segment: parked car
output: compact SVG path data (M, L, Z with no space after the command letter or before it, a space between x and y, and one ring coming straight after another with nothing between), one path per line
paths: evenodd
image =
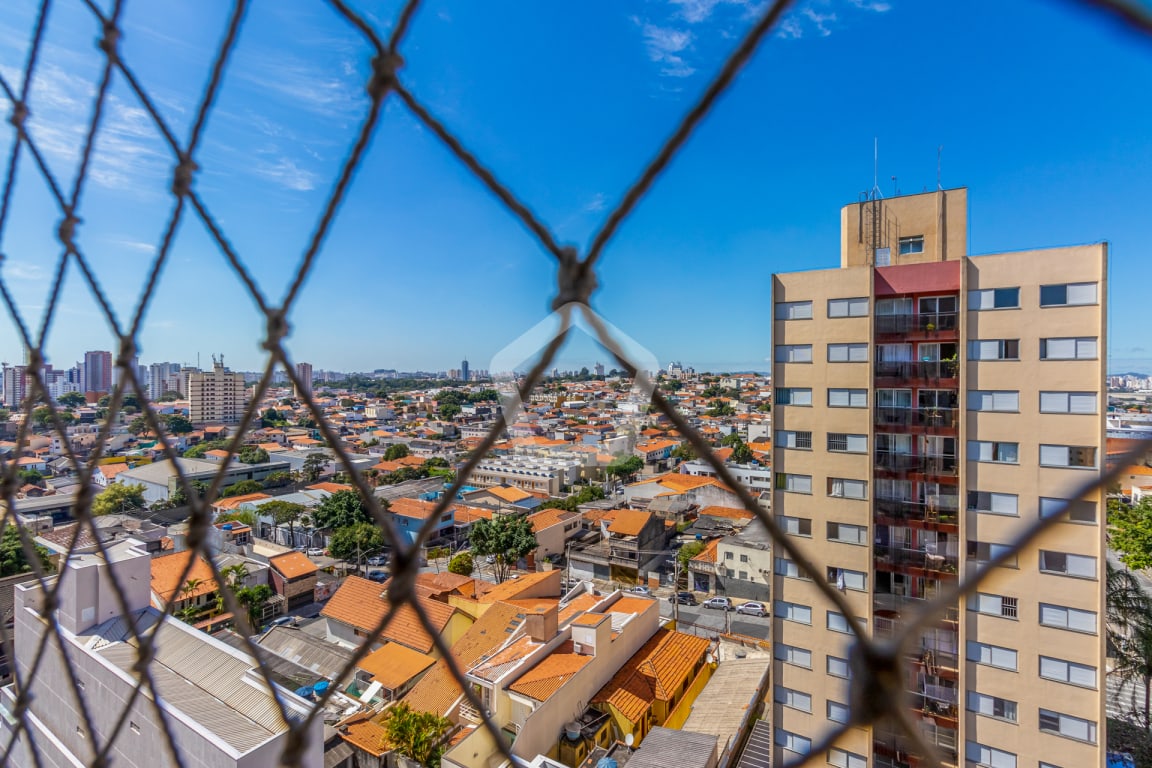
M281 616L272 620L267 624L268 628L280 626L295 626L298 621L298 617L294 616Z
M711 609L721 609L727 611L733 609L733 605L729 597L713 597L703 602L703 607Z
M697 601L695 595L690 592L678 592L668 598L670 602L674 602L684 605L697 605Z
M736 613L761 617L768 615L768 609L763 603L756 601L749 601L737 606L735 610Z
M648 586L639 585L634 587L630 591L633 593L644 595L650 595L651 591Z
M325 550L322 548L316 548L315 547L307 549L306 554L309 557L317 557L325 555Z
M383 555L378 555L368 558L366 562L368 566L382 566L387 564L387 557Z
M373 570L368 572L367 577L369 580L380 583L385 582L389 577L388 571L378 570Z
M485 561L487 563L491 564L496 562L496 558L495 555L491 555L486 556Z

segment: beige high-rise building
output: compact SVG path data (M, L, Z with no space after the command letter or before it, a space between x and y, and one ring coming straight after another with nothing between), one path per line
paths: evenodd
M1009 545L1023 528L1072 499L1064 519L990 575L971 599L957 606L913 644L906 684L915 722L953 765L1016 768L1102 766L1105 752L1104 499L1098 491L1076 499L1076 490L1099 475L1104 461L1106 244L976 256L968 254L965 188L855 203L842 209L841 268L773 276L774 514L875 635L891 633L911 612ZM777 556L774 567L774 729L776 761L806 750L848 714L847 623L787 559ZM920 766L916 748L889 726L852 729L820 763L853 768Z
M304 362L296 363L296 374L302 385L294 387L294 396L298 399L304 399L312 396L313 386L313 367L310 363Z
M196 371L188 374L188 397L190 405L190 420L196 425L237 423L241 420L248 401L248 393L243 374L232 372L214 357L212 371Z

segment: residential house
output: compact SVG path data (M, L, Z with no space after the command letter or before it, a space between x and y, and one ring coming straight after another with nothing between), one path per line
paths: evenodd
M314 601L317 581L318 567L301 552L293 551L269 558L270 585L275 593L283 599L286 612L302 605L306 605Z
M527 518L534 531L538 547L534 554L537 559L564 555L567 543L581 532L583 512L552 508L530 514Z
M363 700L390 702L398 700L411 690L427 671L437 663L435 659L398 643L387 642L356 663L355 689L348 692Z
M600 526L600 540L579 550L573 550L569 556L571 572L576 578L597 579L632 584L647 580L649 573L657 572L664 560L668 529L663 520L653 513L642 510L621 509L601 513Z
M211 611L215 606L219 588L208 563L196 551L186 550L178 553L152 558L150 583L151 587L152 605L159 610L166 610L172 604L171 614L178 616L185 613L193 617Z
M623 494L625 502L631 507L645 507L654 500L661 499L681 501L688 505L705 506L711 505L732 506L740 506L741 503L736 493L715 478L677 473L670 473L642 480L624 487Z
M391 501L387 514L393 523L393 529L409 546L415 542L428 517L435 512L438 502L411 498L398 498ZM450 504L441 514L433 530L433 538L452 537L455 528L454 505Z

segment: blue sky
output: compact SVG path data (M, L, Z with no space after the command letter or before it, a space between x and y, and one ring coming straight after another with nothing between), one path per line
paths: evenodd
M943 145L943 185L969 187L971 253L1110 240L1112 244L1111 368L1152 370L1143 314L1152 186L1152 42L1070 2L913 3L909 0L808 0L790 14L613 240L601 261L595 309L664 363L674 359L712 370L764 368L769 352L769 279L772 272L837 266L839 208L873 185L873 137L879 139L881 190L915 192L935 187L937 147ZM757 5L739 0L549 3L428 1L420 8L407 41L402 77L410 89L566 241L582 247L749 26ZM390 100L360 173L294 313L288 346L294 359L333 369L454 368L465 354L475 369L547 315L555 282L555 262L398 102ZM199 154L198 189L268 296L281 298L366 106L369 48L324 2L254 2ZM171 158L121 78L116 78L83 202L78 239L122 320L131 314L170 206ZM197 220L186 216L140 339L142 361L194 361L220 351L234 369L261 368L263 321ZM183 141L226 16L200 2L126 2L122 51ZM59 0L51 11L44 55L32 89L29 131L68 187L102 59L92 44L99 29L79 0ZM25 156L2 249L7 259L0 269L28 321L37 326L60 245L52 237L60 217ZM88 349L111 349L111 336L77 270L71 267L47 347L50 361L66 368ZM36 3L9 0L0 11L0 73L17 84ZM608 360L590 344L576 342L560 367ZM18 362L20 346L7 323L0 325L0 359ZM396 4L355 2L386 28ZM0 129L0 163L6 162L12 136Z

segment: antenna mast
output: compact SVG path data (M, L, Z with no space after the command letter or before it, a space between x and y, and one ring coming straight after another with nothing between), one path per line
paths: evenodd
M943 145L939 145L938 148L937 179L937 191L942 190L941 179L941 162Z

